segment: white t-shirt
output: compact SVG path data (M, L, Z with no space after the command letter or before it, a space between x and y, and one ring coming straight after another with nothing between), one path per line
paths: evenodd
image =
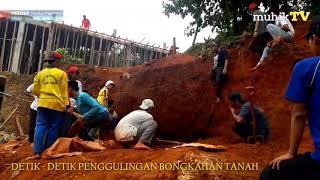
M294 36L295 32L295 31L292 24L291 23L289 19L284 16L279 16L276 21L275 24L278 26L282 27L282 26L287 24L291 33L293 33Z
M82 83L78 80L76 80L78 84L79 92L80 95L82 92Z
M31 103L30 108L36 111L37 111L38 105L38 97L36 95L32 95L34 96L34 101ZM34 84L32 84L25 90L28 92L32 94L33 94L33 92Z
M114 131L115 135L117 141L129 141L133 140L135 136L137 136L138 129L144 122L152 120L153 122L153 116L147 112L142 110L135 110L124 117L120 120Z

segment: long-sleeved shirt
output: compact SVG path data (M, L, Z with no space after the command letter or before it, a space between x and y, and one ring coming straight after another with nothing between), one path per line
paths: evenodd
M77 99L77 106L78 110L84 117L84 119L88 119L96 116L97 114L102 113L108 111L105 107L101 105L93 98L88 94L84 92L83 92L81 93L80 93Z
M120 120L114 131L115 135L117 141L129 141L133 140L136 135L137 135L138 129L144 122L149 121L154 121L153 116L147 112L143 110L135 110L124 117Z
M38 107L42 107L58 111L65 111L65 106L69 105L68 92L68 81L67 74L63 71L57 68L45 68L36 75L34 79L34 83L33 94L39 97Z

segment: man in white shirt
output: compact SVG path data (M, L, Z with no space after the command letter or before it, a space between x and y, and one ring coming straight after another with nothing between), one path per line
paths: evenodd
M34 142L34 134L36 122L37 113L38 103L38 97L31 92L33 92L34 84L31 84L25 91L24 93L28 96L33 97L34 99L34 100L30 106L29 121L29 142L32 143Z
M257 65L253 68L250 70L256 70L263 62L268 56L272 50L272 48L280 44L280 42L284 41L288 42L292 40L293 39L295 35L295 31L293 27L293 26L289 20L289 19L284 16L279 16L276 21L275 24L268 24L267 26L267 30L273 38L273 41L270 41L265 48L261 57Z
M154 102L150 99L145 99L139 107L139 110L136 110L130 113L121 119L116 127L114 132L115 134L116 140L123 143L124 144L130 144L134 141L138 140L137 144L132 148L134 149L145 150L151 150L151 148L146 145L146 144L150 145L153 138L155 134L157 128L157 124L154 120L152 115L150 114L149 113L154 106Z

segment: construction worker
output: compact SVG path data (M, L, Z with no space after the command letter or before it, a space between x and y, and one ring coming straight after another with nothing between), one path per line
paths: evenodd
M63 56L56 52L52 52L45 60L48 64L48 66L37 74L34 79L34 85L33 94L39 97L38 107L37 111L36 130L34 144L34 152L39 156L44 150L52 145L60 135L59 131L63 123L65 115L65 109L69 106L68 93L68 81L67 74L63 71L57 68L57 61L63 58Z
M91 24L89 19L86 18L86 15L83 15L82 25L82 29L83 27L84 29L89 30L91 28Z
M268 137L270 133L268 120L263 110L257 107L252 105L251 102L245 101L241 94L237 92L234 92L229 95L230 109L231 113L235 121L235 124L233 128L233 131L241 137L248 141L248 137L253 135L253 116L255 116L256 124L256 133L259 137L263 136L263 140L267 138L269 138Z
M69 80L73 80L77 81L79 90L79 93L82 93L82 88L83 90L82 84L79 80L80 74L79 68L75 66L73 66L69 68L68 71L68 76Z
M113 81L109 80L110 81L107 81L105 85L99 92L97 99L98 102L105 107L108 108L108 101L110 97L110 96L109 92L115 87L115 83Z
M271 52L273 48L279 45L280 45L280 43L284 41L288 42L292 40L293 39L295 35L295 31L293 27L293 26L289 20L289 19L284 16L279 16L277 19L275 24L268 24L267 26L267 30L273 38L273 40L269 42L263 51L263 53L259 61L255 67L249 70L256 70L261 65Z
M90 131L94 128L99 128L105 125L107 125L111 123L108 110L88 94L84 92L80 93L77 81L70 81L68 82L70 95L71 96L76 99L77 104L77 108L79 113L73 112L72 112L74 116L76 116L78 120L74 123L79 124L81 125L78 125L82 128L82 132L80 134L80 138L82 138L85 140L95 140L96 138L95 133L96 135L96 130L92 131Z
M36 123L37 112L38 106L38 97L33 94L34 84L31 84L25 91L24 93L28 96L33 97L34 99L30 106L29 117L29 136L28 140L30 141L28 142L32 144L33 147L34 138L34 134Z
M267 44L272 38L267 30L267 26L268 22L266 21L256 21L255 23L255 27L252 41L251 42L249 48L251 51L256 52L260 54L262 54L263 50L266 46ZM260 10L257 3L254 2L250 4L248 10L249 8L250 13L255 16L262 16L267 14L261 11Z
M260 176L260 180L299 180L297 179L320 180L320 117L319 113L320 101L320 57L313 57L302 60L295 65L288 87L286 94L286 98L293 104L291 115L291 124L290 147L287 153L278 157L271 161L269 166L264 169ZM298 154L299 146L301 142L307 119L308 121L309 127L314 143L315 149L312 153L308 152L303 154Z
M227 80L228 66L228 60L229 56L228 51L223 48L220 48L216 46L214 46L213 51L214 54L217 54L216 63L214 63L214 66L212 70L212 74L211 78L216 87L216 102L218 103L220 102L222 97L222 93L223 87Z
M154 102L150 99L145 99L139 107L139 110L136 110L130 113L121 119L116 127L114 132L115 134L116 140L124 144L125 145L130 145L133 143L137 142L133 148L133 149L146 150L150 150L152 149L146 145L150 145L155 134L157 128L157 124L154 120L152 114L151 116L150 112L154 106Z

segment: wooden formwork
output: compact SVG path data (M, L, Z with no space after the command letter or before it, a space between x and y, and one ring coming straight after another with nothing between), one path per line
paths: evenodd
M22 17L14 20L9 19L0 21L0 71L6 71L21 74L32 74L41 70L42 66L42 62L45 57L46 52L50 52L59 48L66 48L72 57L82 59L84 63L97 66L114 67L120 67L136 65L151 61L151 60L164 58L168 55L169 51L161 48L148 45L109 35L102 33L90 31L80 28L58 23L48 23L36 21L26 17Z

